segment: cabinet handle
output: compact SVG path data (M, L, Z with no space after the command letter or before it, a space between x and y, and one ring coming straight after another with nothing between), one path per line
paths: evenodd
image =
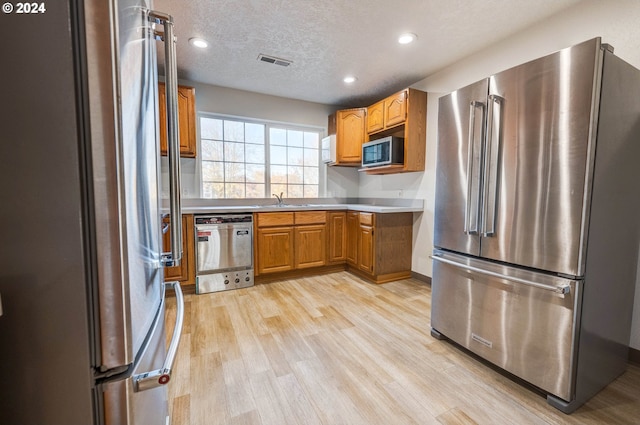
M178 92L177 67L173 18L167 14L155 11L149 11L149 21L163 25L163 32L154 31L154 36L159 40L164 41L165 53L165 82L167 122L169 177L170 229L171 233L171 253L162 253L162 263L166 265L179 266L182 255L181 196L180 192L181 188L180 153L178 109Z

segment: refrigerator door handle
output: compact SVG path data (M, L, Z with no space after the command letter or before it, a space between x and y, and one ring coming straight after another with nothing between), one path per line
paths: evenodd
M570 293L571 289L570 285L564 285L556 286L544 284L537 282L512 276L510 276L461 263L438 256L434 255L429 257L436 261L438 261L465 270L505 280L530 286L564 295Z
M495 227L497 204L498 200L497 185L499 164L500 144L502 124L502 106L505 99L497 95L488 95L489 103L488 109L486 145L484 164L484 186L483 207L482 236L486 237L491 236L495 233ZM499 106L499 113L495 113L496 104Z
M182 233L181 200L180 192L181 188L180 152L178 106L178 88L176 50L175 45L176 41L173 31L173 19L170 15L155 11L149 11L150 21L163 25L163 32L154 32L156 39L164 41L165 53L165 79L167 122L169 178L170 225L171 235L171 253L162 253L162 264L169 266L178 266L182 257Z
M165 288L173 288L176 298L176 319L173 332L172 337L163 366L159 369L135 375L133 378L134 389L136 392L143 391L163 385L166 385L170 380L174 362L182 332L184 316L184 299L179 282L165 282Z
M474 166L474 150L476 135L475 136L476 109L481 107L484 122L484 103L477 101L470 101L469 130L467 156L467 190L465 202L465 211L464 232L469 235L478 233L478 229L480 197L480 192L478 189L478 201L473 212L469 202L473 198ZM480 147L484 143L481 139ZM483 137L482 131L480 136Z

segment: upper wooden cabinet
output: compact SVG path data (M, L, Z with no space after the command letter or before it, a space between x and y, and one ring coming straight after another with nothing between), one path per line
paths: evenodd
M427 93L412 88L408 88L384 99L367 108L367 141L373 140L389 136L396 136L404 139L404 163L370 168L363 170L368 174L386 174L404 172L424 171L425 167L426 147L426 127Z
M407 93L408 89L401 91L378 102L367 108L367 133L370 134L378 132L395 126L404 123L407 117Z
M366 140L366 108L356 108L350 109L340 110L336 112L336 162L331 165L361 166L362 145ZM331 123L332 116L328 119Z
M196 125L195 102L195 91L194 87L178 86L178 93L179 134L180 140L180 156L193 158L196 157ZM160 137L161 155L166 156L167 152L166 100L165 83L159 83L159 102L160 124Z

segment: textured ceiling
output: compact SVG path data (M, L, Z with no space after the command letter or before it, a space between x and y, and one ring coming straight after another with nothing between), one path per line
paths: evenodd
M447 66L512 34L581 1L579 0L281 0L155 0L155 9L168 13L174 17L178 39L178 78L202 83L327 104L347 106L362 106L412 84ZM289 67L268 64L257 60L260 53L294 61ZM405 31L418 34L418 41L408 45L398 45L397 36ZM191 46L187 40L192 37L205 38L210 46L203 50ZM358 80L351 86L341 82L348 73L357 76Z

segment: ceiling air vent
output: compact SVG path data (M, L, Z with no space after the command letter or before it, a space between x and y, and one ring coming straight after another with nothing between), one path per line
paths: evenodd
M292 61L262 54L258 55L258 60L269 63L286 67L292 64L294 62Z

